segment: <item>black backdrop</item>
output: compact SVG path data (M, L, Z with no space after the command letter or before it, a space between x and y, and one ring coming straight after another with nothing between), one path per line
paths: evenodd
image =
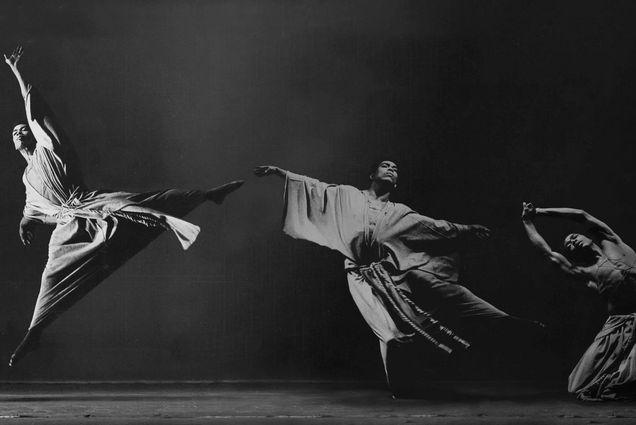
M247 178L245 187L220 208L206 204L188 217L204 229L195 246L183 253L173 237L165 234L54 323L45 333L40 349L13 371L5 363L28 325L46 257L47 231L42 228L33 247L22 248L17 233L24 196L20 178L24 162L12 149L9 130L24 115L17 86L8 68L1 72L0 122L7 142L0 146L0 176L4 189L0 221L0 316L1 380L38 379L246 379L250 378L381 379L382 373L376 340L355 309L347 290L340 255L284 236L280 230L282 184L278 179L255 179L250 172L256 164L271 163L331 182L365 185L367 168L374 159L387 158L399 163L402 177L398 199L427 215L465 223L478 222L493 227L494 237L464 253L463 279L471 289L510 312L543 320L551 327L548 341L510 361L531 377L563 379L604 320L603 304L593 294L547 266L529 246L519 221L521 200L533 200L537 205L583 207L606 221L627 241L636 241L631 199L634 165L636 33L631 2L443 1L48 1L1 2L0 9L0 47L8 54L18 42L27 50L21 63L25 77L43 92L74 142L90 187L140 191L171 187L210 187L230 179ZM566 231L552 223L544 223L551 242L557 244Z

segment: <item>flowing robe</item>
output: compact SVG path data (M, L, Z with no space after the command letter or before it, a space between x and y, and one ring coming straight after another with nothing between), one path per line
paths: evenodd
M632 249L625 245L626 258L632 262L627 264L623 260L607 258L597 265L595 281L602 297L607 301L610 314L604 325L583 355L569 376L568 390L582 400L590 401L609 400L636 400L636 268L633 259L635 255Z
M71 148L47 105L36 91L30 88L24 99L28 124L37 143L23 176L26 193L26 200L23 215L28 220L55 226L48 246L48 260L42 275L41 285L29 330L41 330L155 238L165 229L173 231L185 250L195 241L199 231L199 227L176 217L184 215L206 200L204 192L172 190L139 194L124 192L90 191L85 188Z
M457 260L457 240L467 231L467 226L430 218L417 213L403 204L386 202L373 224L370 220L369 205L371 201L365 193L354 187L343 185L330 185L311 178L287 172L285 191L284 232L292 237L307 240L337 251L344 255L350 292L363 317L380 341L381 354L387 368L387 344L391 341L403 342L411 339L414 334L424 335L433 324L430 312L438 309L443 316L448 313L463 318L505 318L507 314L479 298L458 283ZM454 346L465 347L467 343L441 325L437 336L429 334L431 342L449 353ZM427 304L427 310L419 308L418 304Z
M636 400L636 313L625 315L610 315L602 328L570 374L568 389L570 393L575 393L580 400L590 401L609 400Z

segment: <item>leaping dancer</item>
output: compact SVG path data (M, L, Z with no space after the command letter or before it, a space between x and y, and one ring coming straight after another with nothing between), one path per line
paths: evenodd
M27 353L36 348L41 333L57 316L69 308L165 230L172 230L185 250L195 241L200 228L180 218L205 201L221 204L226 196L240 187L244 181L234 181L209 190L167 190L144 193L117 192L87 189L79 172L69 141L40 95L24 80L18 68L23 49L19 46L5 61L16 77L25 103L27 124L19 124L13 130L14 147L26 161L27 165L22 178L26 192L26 201L19 229L20 238L24 245L29 245L34 237L34 231L38 224L46 224L55 226L49 242L48 259L41 278L41 285L32 319L26 335L11 357L9 365L13 366Z

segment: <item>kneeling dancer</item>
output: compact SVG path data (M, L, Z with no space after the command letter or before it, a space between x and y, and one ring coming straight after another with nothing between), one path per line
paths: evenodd
M598 292L606 302L609 315L604 325L569 376L568 392L576 394L578 399L591 401L606 400L636 400L636 252L621 239L608 225L580 209L566 208L536 208L530 203L523 203L522 220L529 238L535 247L553 264L585 285ZM564 248L569 258L553 250L538 232L534 223L535 218L540 216L563 218L573 220L589 227L588 236L576 233L570 234L564 239Z

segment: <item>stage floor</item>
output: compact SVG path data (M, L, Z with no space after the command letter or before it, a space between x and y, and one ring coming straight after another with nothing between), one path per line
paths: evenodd
M34 424L247 424L411 424L416 423L439 424L600 424L636 425L636 403L582 403L575 400L556 385L520 383L444 382L447 391L435 397L427 396L394 400L381 383L258 382L225 383L47 384L5 383L0 385L0 424Z

